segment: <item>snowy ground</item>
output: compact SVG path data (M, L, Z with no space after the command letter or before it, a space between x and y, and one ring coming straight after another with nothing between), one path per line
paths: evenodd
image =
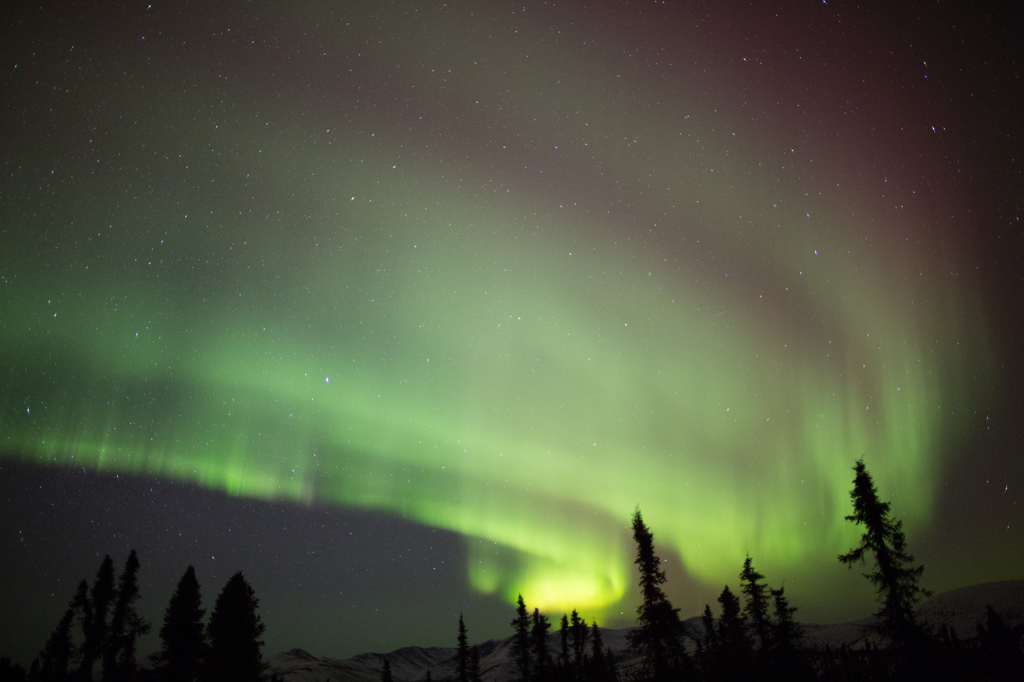
M318 658L298 648L270 657L270 670L283 678L285 682L379 682L382 663L386 656L390 662L395 682L423 682L428 671L435 682L443 682L455 675L455 648L423 648L410 646L386 654L366 653L347 659ZM992 605L1009 626L1024 625L1024 580L982 584L950 591L931 598L917 610L921 622L936 628L945 622L963 639L977 636L977 622L985 622L986 605ZM805 646L817 649L863 645L871 636L872 618L854 622L828 625L805 624ZM511 654L511 638L492 640L478 645L483 682L509 682L518 676ZM627 665L631 657L626 639L627 630L601 630L605 645L610 647L621 665ZM687 631L693 638L702 635L700 619L693 618L686 621ZM551 651L558 651L558 635L554 632L551 636Z

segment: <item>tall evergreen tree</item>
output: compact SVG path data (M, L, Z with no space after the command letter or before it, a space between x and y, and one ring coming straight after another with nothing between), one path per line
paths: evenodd
M796 647L803 636L803 629L793 618L797 609L790 606L784 592L784 586L777 589L772 589L771 593L774 601L774 621L772 631L772 639L775 646L785 648Z
M389 659L385 657L383 660L380 680L383 682L393 682L393 679L391 667Z
M208 647L203 622L205 611L201 606L201 596L200 587L196 578L194 568L190 565L181 578L166 610L163 625L160 631L162 646L160 654L160 678L166 682L194 682L198 679L201 663L205 657Z
M103 682L124 682L134 679L136 670L135 650L137 637L149 633L150 623L138 614L135 604L139 596L137 577L140 566L136 552L132 548L118 583L117 598L111 618L107 642L103 656Z
M744 616L753 639L754 644L759 651L766 652L769 644L770 635L769 604L768 596L770 587L762 582L765 576L752 567L752 559L748 555L745 561L740 575L741 585L741 590L745 597Z
M72 600L71 607L78 619L82 638L82 644L75 648L73 660L79 664L72 676L75 680L81 678L80 664L83 654L85 643L92 635L92 603L89 598L89 587L87 579L82 579L77 587L75 595Z
M666 575L661 566L661 561L655 553L652 534L645 524L638 506L632 520L633 535L637 546L637 557L634 563L639 567L641 592L643 601L637 610L638 627L627 635L630 645L644 658L652 679L658 682L672 678L682 670L685 653L682 644L682 625L678 615L678 609L672 606L661 587L666 581Z
M238 572L230 578L217 599L210 620L208 628L210 647L204 668L204 678L210 682L258 682L265 668L261 653L263 641L259 639L265 628L257 612L258 601L253 589L245 579L242 573Z
M704 638L703 642L705 649L710 651L717 649L718 645L717 628L710 605L707 603L701 618L704 631Z
M564 675L568 676L569 664L569 621L567 615L563 614L561 618L559 631L561 652L560 653L559 662Z
M481 682L481 676L480 659L478 647L475 645L471 648L470 663L470 672L469 676L470 682Z
M603 639L596 618L592 622L591 634L591 654L589 667L590 671L588 678L589 682L605 682L607 678L607 665L605 660Z
M457 674L459 682L469 682L469 651L466 627L465 627L462 613L460 613L458 626L457 649Z
M48 640L40 656L39 673L39 679L49 682L64 682L69 679L69 667L75 651L71 635L71 630L75 614L74 599Z
M528 682L531 670L530 644L531 626L530 617L522 595L518 594L516 617L511 623L514 630L514 637L512 645L512 652L523 681Z
M550 666L550 654L548 648L547 638L551 625L546 615L540 613L539 609L535 608L532 618L531 641L534 654L535 670L534 679L539 682L543 682L548 679Z
M717 679L717 672L718 658L720 654L717 627L710 605L706 604L701 620L704 632L702 641L698 643L698 648L697 652L704 679L708 680Z
M718 629L718 647L717 668L725 679L740 679L748 674L751 666L751 646L745 621L742 616L739 598L726 585L718 599L722 609L722 613Z
M774 620L772 624L770 642L772 665L777 671L794 679L804 676L800 664L798 653L798 645L803 635L803 629L793 618L796 608L790 606L788 600L784 595L784 586L777 589L772 589L771 593L774 603Z
M906 646L920 633L914 614L914 608L923 597L931 595L918 585L924 566L911 567L915 558L908 554L901 521L890 519L890 503L880 501L872 478L861 458L854 464L855 477L850 495L855 513L844 518L864 528L859 546L838 557L840 562L850 567L857 563L866 563L868 554L874 557L874 566L869 573L864 574L875 587L881 604L877 615L884 635L896 646Z
M116 596L114 577L113 561L108 553L102 562L88 597L81 602L84 640L81 651L81 657L78 673L81 679L91 681L95 662L102 654L107 644L108 628L108 617L111 604Z
M569 620L569 629L572 645L573 655L572 668L576 677L583 677L587 641L590 635L588 626L585 620L579 616L578 612L574 609Z

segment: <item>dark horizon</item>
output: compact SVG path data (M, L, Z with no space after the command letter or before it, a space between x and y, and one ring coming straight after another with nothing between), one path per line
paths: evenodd
M151 633L139 640L139 660L160 649L159 629L171 593L188 564L195 566L208 616L226 579L240 569L254 586L266 630L264 657L298 647L318 657L346 659L361 653L385 653L408 646L454 647L455 625L460 611L466 615L471 644L510 637L513 606L473 594L460 584L460 561L464 555L463 541L455 535L370 513L322 506L232 498L183 483L124 477L87 471L45 467L4 460L0 464L0 514L13 530L30 527L42 506L50 519L61 519L59 527L49 529L51 543L34 543L27 537L4 564L5 585L60 585L67 593L12 589L4 603L4 649L0 654L28 668L66 608L80 579L92 582L103 555L110 553L118 570L132 548L140 557L140 612L154 625ZM851 622L869 617L878 609L875 595L857 569L849 570L836 563L837 588L852 595L844 610L831 612L796 602L799 622L825 624ZM698 618L706 603L716 607L719 586L690 584L676 574L670 561L666 588L686 619ZM321 594L297 604L292 601L304 585L333 584L340 588L337 595ZM635 610L630 611L600 626L616 629L635 627ZM397 563L379 551L380 546L403 543L405 560ZM928 560L922 584L940 594L931 564ZM408 570L415 560L430 567L428 579ZM110 549L101 553L85 537L107 538ZM793 589L791 584L768 575L768 583ZM170 516L180 522L176 528L162 527ZM736 589L739 568L728 584Z

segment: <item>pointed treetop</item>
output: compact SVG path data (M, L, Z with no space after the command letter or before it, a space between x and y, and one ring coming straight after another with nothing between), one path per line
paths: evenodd
M930 593L918 585L924 566L913 567L914 558L906 550L906 541L901 522L890 519L890 503L879 501L877 490L863 460L859 459L854 465L855 477L850 495L853 502L854 513L845 519L864 527L859 545L837 558L840 562L852 568L855 563L866 563L868 555L874 558L873 569L865 575L876 588L881 607L877 613L883 631L896 645L904 645L919 634L913 608Z

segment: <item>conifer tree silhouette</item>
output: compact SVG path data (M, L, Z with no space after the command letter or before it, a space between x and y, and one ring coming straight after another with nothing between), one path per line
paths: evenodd
M462 613L460 613L458 626L457 649L457 670L458 682L468 682L469 678L469 652L467 636L467 632L465 627Z
M718 647L717 668L724 679L739 679L748 674L750 668L751 646L747 631L746 623L741 614L740 600L726 585L718 599L722 609L717 635Z
M704 632L702 641L698 642L697 654L704 679L708 680L717 679L717 668L720 651L717 628L710 605L706 604L701 620Z
M217 599L208 626L210 648L203 671L205 679L209 682L258 682L266 666L263 662L261 652L263 641L259 639L265 628L257 612L259 600L242 573L238 572L230 578Z
M666 575L654 550L653 535L644 522L638 506L632 520L633 535L637 546L636 564L639 568L641 593L643 601L637 610L638 627L627 635L630 645L644 658L652 680L659 682L675 677L682 670L685 653L681 641L682 627L677 608L673 607L660 586L666 582Z
M797 609L790 606L788 600L784 595L784 586L777 589L770 590L774 603L774 620L771 626L770 645L771 659L776 670L787 674L792 678L803 676L803 671L799 669L798 645L803 635L803 628L793 620L793 616Z
M902 521L890 520L890 504L879 500L876 487L862 459L855 463L854 486L850 494L855 512L844 519L865 527L859 545L837 559L850 568L857 563L866 563L869 554L874 556L874 567L865 576L875 586L881 605L876 615L879 619L882 633L897 647L908 646L920 633L914 614L914 607L931 593L918 585L924 566L910 567L915 558L906 552L906 541L902 528Z
M534 679L539 682L543 682L548 679L550 670L550 656L547 644L547 636L551 626L547 616L541 613L535 607L532 618L531 639L532 648L534 653L535 669Z
M1021 647L1021 627L1014 628L1008 627L1001 615L994 610L991 605L986 605L986 624L976 623L980 658L980 668L984 679L997 680L1017 680L1024 679L1024 652Z
M92 621L89 628L91 636L87 635L83 645L80 672L84 679L91 680L94 663L102 654L107 644L108 632L108 617L111 605L116 596L114 581L113 561L108 553L102 562L90 592L90 600L92 609Z
M390 663L388 658L385 657L383 660L380 680L383 682L393 682L392 672Z
M604 682L607 678L607 665L605 660L604 647L601 632L595 617L592 623L591 633L591 642L590 673L588 676L589 682Z
M83 580L75 599L76 607L80 611L83 635L83 643L80 650L80 659L77 675L79 679L91 682L95 662L101 655L106 644L107 634L107 621L110 605L115 596L113 561L108 553L102 562L92 587L88 592L87 582Z
M84 657L84 651L87 641L91 645L93 617L93 610L92 603L89 598L89 588L87 579L81 579L72 602L72 607L78 618L82 636L82 644L76 648L75 654L79 665L75 670L73 678L80 680L83 676L81 662Z
M717 628L710 605L707 603L701 618L704 631L704 647L708 650L712 650L717 649L718 643Z
M770 636L769 605L768 595L770 587L762 582L765 576L752 567L752 559L747 555L740 576L742 592L745 596L744 616L750 631L755 646L760 653L767 653Z
M559 635L561 652L560 650L559 662L563 676L568 677L569 665L569 621L567 615L563 614L561 618Z
M70 678L69 667L75 653L75 649L71 635L71 630L75 614L75 599L71 604L48 639L40 656L37 674L40 680L44 680L48 682L65 682Z
M590 634L588 626L585 620L579 616L578 612L574 609L569 620L569 631L572 643L573 659L572 664L574 676L581 679L584 675L583 667L585 662L586 645Z
M530 633L531 627L530 618L522 594L518 594L516 617L511 623L514 630L514 638L512 646L512 652L523 681L528 682L531 670L530 649Z
M139 596L137 577L140 566L136 552L132 548L118 583L116 602L111 618L107 640L103 655L103 682L125 682L134 679L136 670L135 650L138 637L150 632L150 624L138 614L135 604Z
M160 679L166 682L194 682L199 678L201 664L206 656L208 647L202 619L206 611L201 606L201 592L193 566L190 565L181 578L166 610L163 625L159 633L162 641L162 648L160 654Z
M470 669L469 676L470 682L481 682L481 678L480 659L478 647L475 645L471 648L470 661Z

